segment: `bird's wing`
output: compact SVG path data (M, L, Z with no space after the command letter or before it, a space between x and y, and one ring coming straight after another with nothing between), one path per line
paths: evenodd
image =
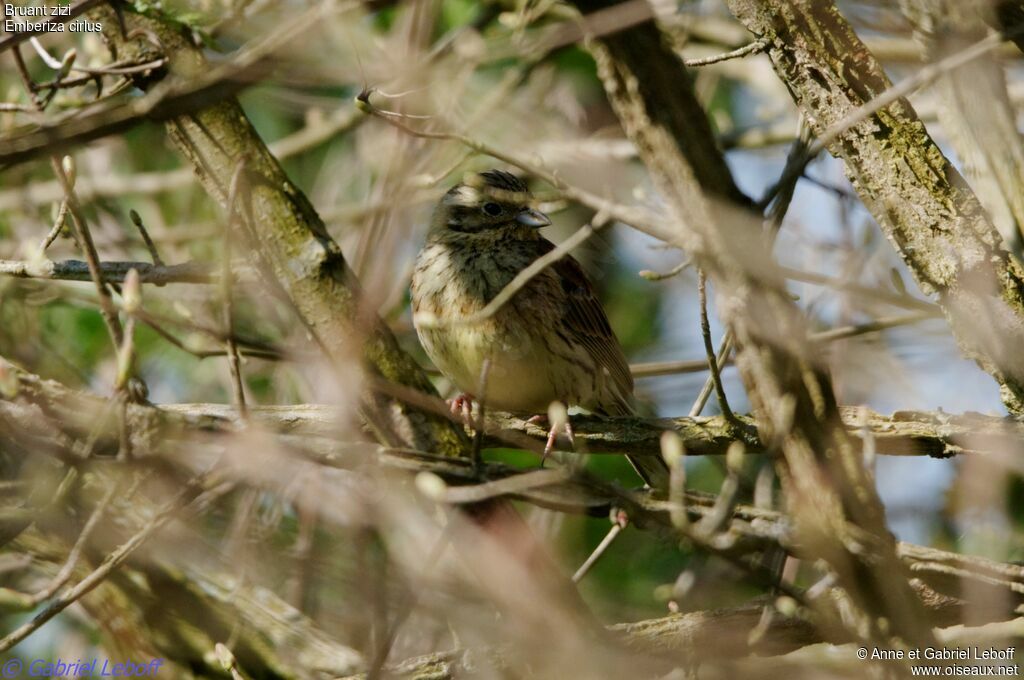
M564 327L568 330L572 338L587 350L600 370L606 369L614 387L607 396L611 399L600 405L610 415L627 415L634 412L627 399L632 393L633 381L629 367L617 338L611 328L604 310L594 293L593 288L578 262L573 257L566 255L551 266L566 293L566 305L563 318ZM663 492L667 489L670 478L668 467L660 456L626 456L643 481L652 488ZM555 247L544 239L540 245L541 255L548 252Z
M586 349L600 369L606 369L615 388L614 392L623 397L632 394L633 380L625 356L591 284L580 265L573 257L566 255L551 266L566 294L566 305L563 318L564 325L573 339ZM621 412L611 415L622 415L631 411L627 401L620 398L621 403L616 404ZM548 240L539 241L542 255L555 247Z

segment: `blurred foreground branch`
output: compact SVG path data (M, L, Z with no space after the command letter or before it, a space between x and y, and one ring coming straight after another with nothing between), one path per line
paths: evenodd
M718 311L737 341L737 364L757 418L759 436L777 455L775 466L805 550L801 557L824 560L835 573L838 585L846 592L867 637L881 641L894 634L910 644L933 643L931 630L923 621L920 598L909 588L906 570L896 557L894 540L886 526L885 511L870 476L842 420L828 371L813 361L806 320L785 289L781 275L764 264L787 209L799 174L781 183L767 220L762 221L748 203L708 183L707 177L730 172L713 145L699 144L694 137L703 136L692 120L666 115L666 111L687 110L706 120L681 59L644 38L644 26L629 29L613 40L595 41L590 45L608 100L669 207L671 216L669 242L682 248L708 276L716 289ZM677 73L670 87L650 75L652 55L661 61L665 71ZM817 611L824 619L832 616L823 609Z
M624 509L636 527L673 532L673 504L626 491L582 473L559 470L524 470L490 462L477 466L470 461L366 443L337 441L336 411L326 406L253 407L250 425L275 430L281 447L311 461L360 478L369 461L401 473L430 473L445 481L436 500L456 504L506 496L556 510L606 515L613 507ZM16 449L31 447L38 454L52 454L78 464L116 454L119 435L116 419L105 424L97 418L106 400L33 375L4 362L0 366L0 430ZM719 639L724 654L779 653L818 640L822 632L802 618L776 617L757 644L750 648L746 635L722 636L723 624L743 630L757 622L746 608L685 615L617 627L632 647L667 653L687 651L710 635ZM218 436L238 434L243 427L232 405L182 405L159 407L148 404L129 404L126 413L137 464L189 465L193 455L206 456L217 448ZM897 555L916 577L915 587L926 608L931 625L947 625L960 619L961 607L958 597L965 582L988 589L1012 606L1018 605L1024 592L1024 568L907 544L898 544ZM724 451L728 436L755 437L753 423L741 417L742 427L713 418L642 421L627 419L579 419L577 437L604 451L614 445L657 454L657 439L665 427L676 427L694 453ZM990 427L996 433L993 446L1020 439L1019 425L1003 431L1007 420L977 416L954 417L902 414L887 418L859 413L850 415L854 426L870 423L880 449L896 453L922 444L946 451L955 440L978 441L976 433ZM714 544L715 550L740 558L779 546L790 552L802 550L800 536L789 519L776 512L738 504ZM716 497L691 491L685 495L685 508L693 523L718 512ZM205 597L219 589L206 586L184 598L180 585L169 601L191 602L190 607L208 606ZM542 441L546 433L516 418L501 415L498 422ZM597 434L598 427L643 435L634 439ZM261 618L246 618L258 635L268 635ZM75 443L93 436L92 451L81 452ZM226 587L238 607L236 586ZM305 636L324 649L325 641ZM168 578L147 581L167 585ZM232 437L224 436L223 445L228 447ZM197 578L191 573L181 584ZM729 430L739 427L746 435Z
M803 619L775 616L766 627L762 622L764 604L749 603L738 607L673 615L661 618L610 626L609 630L623 636L625 644L636 651L653 656L675 657L693 655L704 661L742 658L752 654L762 657L786 654L797 649L826 641ZM477 670L482 660L493 670L513 670L514 651L506 649L462 649L413 658L389 668L390 677L412 680L453 680ZM965 628L959 626L938 630L941 638L949 643L955 640L972 640L974 634L983 634L984 626ZM855 649L830 650L829 659L854 661ZM816 673L821 673L820 662L812 658L805 659L803 669ZM1022 619L1015 619L999 626L1020 635ZM367 674L357 674L342 680L367 680ZM833 644L843 644L852 640L832 639L827 641ZM763 669L767 662L762 658L757 662Z
M164 172L136 172L129 175L103 174L79 177L76 184L76 193L83 204L98 199L177 190L194 186L195 178L193 169L188 167ZM295 132L267 145L272 154L281 161L314 148L358 126L367 118L349 108L342 108L325 118L313 121ZM34 182L13 188L0 189L0 210L10 210L19 206L41 205L60 200L64 190L56 180Z
M939 78L933 88L939 103L938 118L978 197L1010 251L1020 259L1024 256L1024 242L1021 229L1024 224L1024 142L1016 124L1016 109L1010 97L1002 65L993 59L981 58L964 65ZM901 8L914 27L924 59L933 61L964 50L985 37L990 10L985 3L968 3L944 0L912 0L901 3Z
M124 651L124 645L142 644L133 650L137 656L158 654L176 666L189 669L200 677L221 677L220 670L210 653L216 643L229 640L234 633L233 651L246 670L269 677L294 679L320 677L319 673L346 674L365 666L359 653L329 637L312 621L269 590L237 578L228 565L218 564L216 559L187 562L165 558L159 548L124 563L97 586L95 591L75 600ZM51 531L29 530L18 535L11 547L32 556L44 570L49 562L62 560L67 548ZM131 525L138 522L139 505L127 505L108 525ZM75 570L75 579L83 578L88 571L82 566ZM4 608L10 609L10 601L5 601Z

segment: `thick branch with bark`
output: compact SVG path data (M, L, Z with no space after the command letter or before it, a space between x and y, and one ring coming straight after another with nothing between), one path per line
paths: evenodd
M227 98L193 114L172 119L168 124L169 134L184 156L191 162L207 192L229 212L239 207L228 205L230 184L242 167L243 205L239 211L257 266L271 269L278 284L283 286L303 322L335 363L361 355L368 370L389 382L429 394L437 394L427 376L399 346L387 326L371 310L364 309L363 294L340 249L305 195L290 182L280 165L262 141L235 99ZM449 420L408 406L402 402L365 390L362 397L363 415L380 440L393 446L409 446L448 455L468 454L468 439ZM124 16L130 39L120 34L120 23L109 8L94 11L106 28L105 35L120 58L168 57L171 77L187 78L208 68L199 48L175 24L125 11ZM153 42L144 36L157 36L163 53L156 52ZM137 83L146 89L153 85L153 79L140 78Z
M797 649L825 641L835 644L853 642L849 638L837 637L826 639L803 619L775 614L765 623L763 605L753 602L737 607L672 615L666 617L610 626L609 630L620 637L625 645L655 660L663 657L667 660L666 669L678 667L679 659L696 659L712 665L717 661L739 659L754 654L760 657L786 654ZM394 677L409 680L447 680L461 677L475 669L478 659L485 658L492 668L513 669L514 649L476 649L437 653L409 659L388 669ZM948 606L939 599L930 609L936 626L948 626L954 620L943 611ZM358 674L342 680L366 680L367 674ZM849 649L852 659L855 650Z
M938 118L982 204L1010 250L1020 259L1024 258L1024 142L1016 126L1016 111L1010 99L1002 66L993 59L983 58L964 65L941 77L933 88L939 101ZM963 50L986 36L987 28L984 20L990 17L991 8L988 0L903 0L904 13L912 22L925 59L933 61Z
M824 559L838 575L840 584L870 621L876 635L882 635L875 626L880 617L889 620L891 631L914 643L931 642L931 632L922 623L920 603L907 584L906 572L896 558L894 541L886 528L884 510L852 440L844 428L827 371L810 359L814 356L803 317L776 274L760 275L768 242L748 210L709 199L723 195L703 187L700 178L722 162L704 153L694 153L692 123L661 115L667 109L701 110L686 76L678 75L676 87L651 87L643 80L649 70L644 53L624 51L604 42L594 42L591 48L609 101L670 208L678 233L674 243L686 249L717 287L719 312L734 333L740 347L736 362L753 405L761 439L783 455L778 465L785 492L809 557ZM787 205L791 186L783 187L780 211ZM677 72L684 67L675 58Z
M673 51L653 20L649 20L602 37L601 44L611 58L619 63L628 65L635 80L634 86L645 96L658 97L661 106L648 112L651 117L651 125L671 130L687 129L688 135L673 137L685 159L689 159L697 179L703 189L710 194L741 205L749 205L750 201L737 186L720 150L710 123L702 107L695 97L668 96L678 90L692 90L693 85L680 57ZM577 0L573 3L582 11L590 13L616 5L616 0Z
M908 266L923 291L937 294L963 350L1000 383L1005 404L1014 411L1024 410L1024 363L1016 349L1024 343L1024 281L1021 270L1001 247L1001 236L989 221L974 194L928 134L909 103L901 99L843 131L828 146L829 152L845 161L847 173L859 195ZM813 0L728 0L731 11L755 36L768 40L772 63L814 132L819 135L892 86L883 69L832 3Z
M559 469L528 471L493 462L476 467L471 461L447 458L420 451L383 447L363 442L338 441L337 410L320 405L252 406L250 421L276 433L282 446L325 466L357 470L369 456L392 469L436 474L450 485L444 495L449 503L473 503L489 498L512 496L545 507L604 515L615 505L631 508L638 526L671 527L670 503L642 494L634 494L591 477ZM98 419L108 400L33 375L8 363L0 363L0 430L11 443L35 444L38 450L76 459L74 443L90 435L95 440L92 455L117 455L119 423ZM906 412L887 417L847 409L844 413L852 430L870 431L880 453L902 454L943 450L982 454L987 444L996 448L1015 446L1024 434L1024 427L1014 421L977 415L954 416ZM133 403L127 407L127 429L139 461L151 460L182 461L182 443L202 441L209 445L242 429L236 409L226 404L181 404L166 406ZM726 452L732 436L752 437L755 431L749 418L741 416L741 425L727 423L721 418L638 419L620 418L589 418L574 424L579 440L596 452L613 450L658 456L657 440L666 428L675 428L691 453L717 454ZM739 505L728 530L745 541L738 551L780 544L792 550L802 539L792 532L791 522L780 513ZM947 581L952 568L1014 582L1024 582L1024 568L900 543L900 556L914 564L932 563L936 568L915 567L916 572L933 571ZM542 443L547 434L535 425L509 415L496 414L498 425ZM686 507L696 521L712 511L716 499L703 493L687 493ZM491 441L508 446L501 433L496 432ZM943 593L957 585L944 581ZM955 442L969 443L975 448L962 448ZM758 446L756 439L748 439L752 447Z
M1015 419L972 414L906 411L883 415L861 408L847 407L840 410L844 425L855 436L871 439L875 451L881 455L947 457L962 455L1014 455L1024 437L1024 424ZM661 435L668 430L679 435L687 456L725 455L733 441L742 441L750 454L766 452L751 415L738 415L732 423L722 416L662 418L575 416L572 423L579 448L593 454L661 455ZM0 412L7 421L26 429L34 418L45 414L54 427L49 436L61 432L71 438L93 434L98 453L117 452L117 422L97 424L95 415L102 412L108 403L103 397L71 389L56 381L45 380L0 359ZM179 404L159 405L130 404L127 412L134 451L159 453L172 448L174 443L197 433L235 433L243 426L236 409L230 404ZM352 444L336 440L341 424L337 408L313 403L275 406L252 405L249 416L255 423L321 451L339 451ZM542 446L548 435L546 428L514 414L489 411L485 446L505 446L530 442Z

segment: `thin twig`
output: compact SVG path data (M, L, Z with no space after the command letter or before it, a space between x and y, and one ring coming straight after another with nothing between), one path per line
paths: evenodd
M713 542L715 535L722 531L729 523L739 499L739 493L742 487L740 475L745 447L741 441L735 441L730 446L726 456L726 475L721 485L717 496L710 512L703 517L693 528L695 534L701 536L709 542Z
M223 669L230 674L232 680L249 680L249 678L242 673L235 657L227 645L218 642L214 647L214 654Z
M934 303L904 293L900 293L867 286L843 279L783 266L779 266L780 273L787 278L798 282L829 287L836 290L850 293L902 308L941 313L941 307Z
M694 359L691 360L647 362L630 364L630 371L634 378L644 378L691 373L700 373L708 370L709 362L705 359ZM720 363L720 368L732 364L731 358Z
M200 509L213 499L229 490L232 485L223 485L210 490L186 504L182 502L197 491L198 483L194 481L156 512L144 527L106 557L102 564L71 588L66 589L63 593L29 621L16 629L0 640L0 652L6 651L23 640L77 600L90 592L99 585L154 534L178 514L182 509L195 511Z
M238 350L234 340L233 281L231 259L231 245L235 223L240 211L236 208L241 189L240 185L246 166L244 158L237 165L230 181L227 203L227 221L224 229L221 280L225 344L232 383L234 402L244 423L248 418L248 412Z
M461 504L476 503L505 496L522 494L535 490L569 481L574 477L574 472L564 467L549 469L535 469L531 471L469 486L450 486L438 495L438 500L449 503Z
M598 231L588 223L549 252L536 259L527 267L522 270L480 311L465 317L442 320L431 314L421 313L416 314L416 323L422 327L431 328L446 326L462 326L478 324L488 319L498 311L528 283L546 268L564 257ZM604 225L605 223L595 217L594 222Z
M68 202L66 196L60 203L57 216L51 229L40 245L40 252L43 254L56 239L64 228L68 210Z
M100 311L110 334L115 350L123 344L122 329L109 291L103 279L99 265L100 261L85 218L77 203L74 193L74 184L76 177L73 158L65 155L63 161L54 154L51 158L51 166L56 177L63 190L65 203L70 214L73 231L86 259L90 277L96 286L99 297ZM23 83L41 112L46 104L37 98L32 89L32 80L26 69L19 47L15 47L13 53Z
M32 610L41 603L51 598L70 578L74 572L85 546L99 523L119 488L117 484L112 484L91 514L71 549L62 567L50 582L41 590L31 595L26 596L25 600L18 604L26 610Z
M696 417L700 415L714 387L713 377L709 375L688 413L688 417ZM726 330L720 342L716 358L716 364L720 366L726 362L732 351L734 338L732 328Z
M686 506L686 477L685 458L687 451L685 444L676 432L667 430L660 435L659 447L661 456L669 468L670 474L668 490L669 518L672 525L678 529L685 530L689 524L689 518Z
M698 287L700 310L700 319L701 331L711 377L720 409L723 414L729 421L736 419L728 403L725 391L722 384L718 361L712 344L707 306L706 275L703 269L698 269Z
M227 356L227 350L222 349L214 350L198 350L190 347L167 331L155 318L147 317L140 320L155 331L159 335L174 346L200 359ZM284 353L278 350L268 351L269 350L244 348L239 350L243 356L257 358L272 361L281 361L284 357ZM242 343L238 337L233 339L236 346Z
M825 343L917 323L932 319L943 318L940 313L932 311L922 311L899 316L883 317L866 323L849 325L811 334L809 338L812 342Z
M148 62L138 63L112 64L102 67L87 67L75 66L73 62L66 67L62 61L55 58L44 48L36 37L31 37L30 43L45 64L49 67L60 72L64 75L74 72L86 74L90 76L115 75L127 75L149 71L159 68L167 63L167 59L162 57ZM62 80L62 76L58 76L58 80Z
M139 310L136 314L140 321L155 328L159 324L168 324L200 333L219 343L225 343L228 339L220 329L190 320L179 319L152 312ZM232 338L236 345L247 350L254 355L261 356L271 359L279 359L284 356L284 352L279 348L269 343L241 336L236 333ZM200 353L204 356L224 356L220 353ZM192 353L196 353L180 345L178 346Z
M623 510L615 510L614 513L613 525L603 539L574 574L572 578L573 583L578 583L588 574L590 570L607 550L617 537L629 523L628 515Z
M637 274L648 281L659 281L674 277L682 272L692 264L691 260L687 259L675 266L667 272L657 272L650 270L642 270Z
M310 579L314 572L315 565L313 560L314 548L316 540L319 515L317 511L302 503L296 503L295 511L298 519L298 529L295 540L290 551L293 558L293 566L288 584L288 594L287 599L296 609L307 612L306 602ZM315 476L310 481L315 487L320 479Z
M130 401L136 401L135 395L130 394L129 382L133 380L135 356L134 336L135 322L135 317L129 314L125 323L122 344L118 351L118 372L115 384L115 394L114 401L118 405L120 414L119 423L119 430L120 442L117 456L118 460L125 460L131 458L132 451L128 413L128 405Z
M916 323L927 320L942 318L941 313L937 310L914 312L903 315L879 318L865 323L848 325L810 334L808 339L813 343L824 343L873 333ZM636 378L644 378L706 371L709 367L709 361L705 359L637 363L630 365L631 374ZM719 368L732 364L731 358L717 363Z
M699 67L714 64L733 59L741 58L762 52L770 43L767 39L762 38L747 45L726 53L700 58L685 59L684 64L688 67Z
M150 194L176 190L191 186L194 182L194 172L189 168L161 172L148 172L135 173L129 177L105 176L80 178L77 192L81 200L100 198L112 198L132 194ZM324 120L311 123L291 134L272 142L268 146L272 154L280 160L292 157L326 142L338 135L351 130L367 119L357 111L342 109ZM0 191L0 210L11 209L26 202L34 204L48 203L61 197L60 185L54 181L40 181L24 186ZM394 204L392 199L370 207L376 209L391 209ZM195 227L190 227L189 238L194 238ZM358 210L368 209L363 205L359 205ZM329 212L325 212L323 218L327 219ZM214 231L220 235L220 228Z
M103 280L109 283L124 283L124 278L132 268L138 271L141 283L163 284L168 283L210 283L216 279L207 265L195 262L159 266L146 262L119 261L115 262L98 262L98 268ZM0 260L0 275L51 280L82 281L92 280L89 264L81 260L37 261Z
M0 102L0 112L12 112L35 113L39 111L34 105L20 104L9 102Z
M479 423L479 427L474 427L474 437L472 453L473 464L479 466L482 460L481 453L483 443L484 429L484 423L486 423L487 386L491 363L489 355L483 362L479 381L478 398L479 414L478 419Z
M156 245L150 236L139 213L133 209L129 211L129 218L139 232L152 259L153 264L157 267L164 267L165 265L158 252Z
M666 218L645 209L622 205L592 193L568 184L555 174L535 164L507 153L487 144L463 134L452 132L422 131L411 128L370 103L371 90L366 90L357 97L356 104L359 109L412 136L428 139L455 141L481 154L486 155L518 168L552 185L565 197L593 209L597 213L632 226L659 239L673 243L677 237L665 226Z

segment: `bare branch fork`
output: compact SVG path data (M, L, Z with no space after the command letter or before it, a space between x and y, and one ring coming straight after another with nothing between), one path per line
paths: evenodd
M724 61L746 57L763 52L769 44L768 40L758 39L746 45L731 51L725 53L699 58L693 58L684 60L684 64L688 67L700 67L720 63Z

